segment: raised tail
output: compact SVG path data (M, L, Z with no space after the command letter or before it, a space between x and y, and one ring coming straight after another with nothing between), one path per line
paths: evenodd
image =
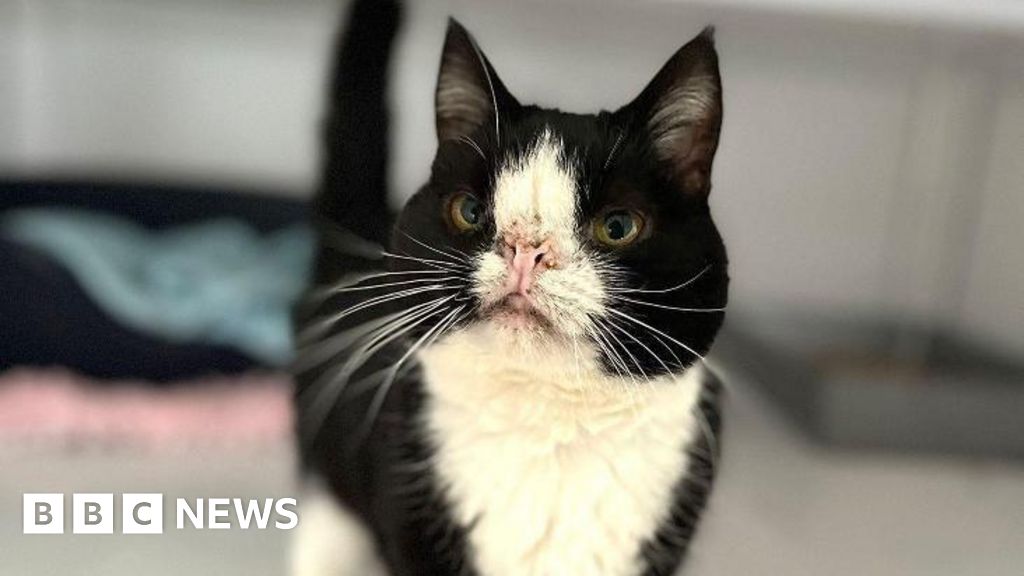
M387 201L388 128L387 91L390 58L401 17L401 5L397 0L353 0L343 32L337 40L329 86L327 110L322 136L325 153L319 189L313 206L321 236L321 243L344 242L346 236L354 236L373 243L384 244L389 233L392 218Z

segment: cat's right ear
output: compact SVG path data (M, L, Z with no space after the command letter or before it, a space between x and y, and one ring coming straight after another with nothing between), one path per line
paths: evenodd
M470 34L455 19L450 19L444 46L435 96L436 129L439 141L452 140L470 136L481 127L493 130L498 137L502 115L519 105L507 90Z

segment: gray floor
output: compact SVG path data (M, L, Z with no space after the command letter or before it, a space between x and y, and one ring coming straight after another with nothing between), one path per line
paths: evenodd
M1024 465L858 454L833 454L806 443L742 383L733 382L723 471L710 511L693 550L687 573L704 576L768 575L893 576L1016 576L1024 573ZM228 531L168 530L163 536L26 536L21 534L21 493L26 492L163 492L168 499L192 496L285 497L293 492L292 456L287 444L256 451L202 449L170 455L109 453L93 448L60 452L40 447L4 446L0 453L0 575L184 575L250 576L282 574L287 547L287 533L270 530Z

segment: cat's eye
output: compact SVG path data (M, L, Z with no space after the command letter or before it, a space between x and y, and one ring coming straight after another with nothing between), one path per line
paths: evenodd
M605 212L593 222L593 234L596 239L603 244L613 248L623 247L636 241L643 229L645 223L642 215L635 211L626 209L616 209Z
M471 194L464 192L460 192L451 199L449 206L449 216L452 223L459 231L466 232L477 230L482 226L484 217L483 208L482 204Z

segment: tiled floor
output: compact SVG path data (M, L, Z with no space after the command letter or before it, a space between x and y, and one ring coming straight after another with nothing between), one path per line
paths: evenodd
M742 383L733 382L721 477L686 573L702 576L772 575L787 576L1017 576L1024 573L1024 466L1003 463L834 454L808 444L795 434ZM163 492L167 497L204 496L285 496L293 492L293 463L287 445L260 451L128 456L89 449L57 457L51 452L11 446L0 449L0 575L171 576L190 575L251 576L283 574L288 534L272 530L226 531L169 530L163 536L21 536L21 492L71 491L124 492Z

